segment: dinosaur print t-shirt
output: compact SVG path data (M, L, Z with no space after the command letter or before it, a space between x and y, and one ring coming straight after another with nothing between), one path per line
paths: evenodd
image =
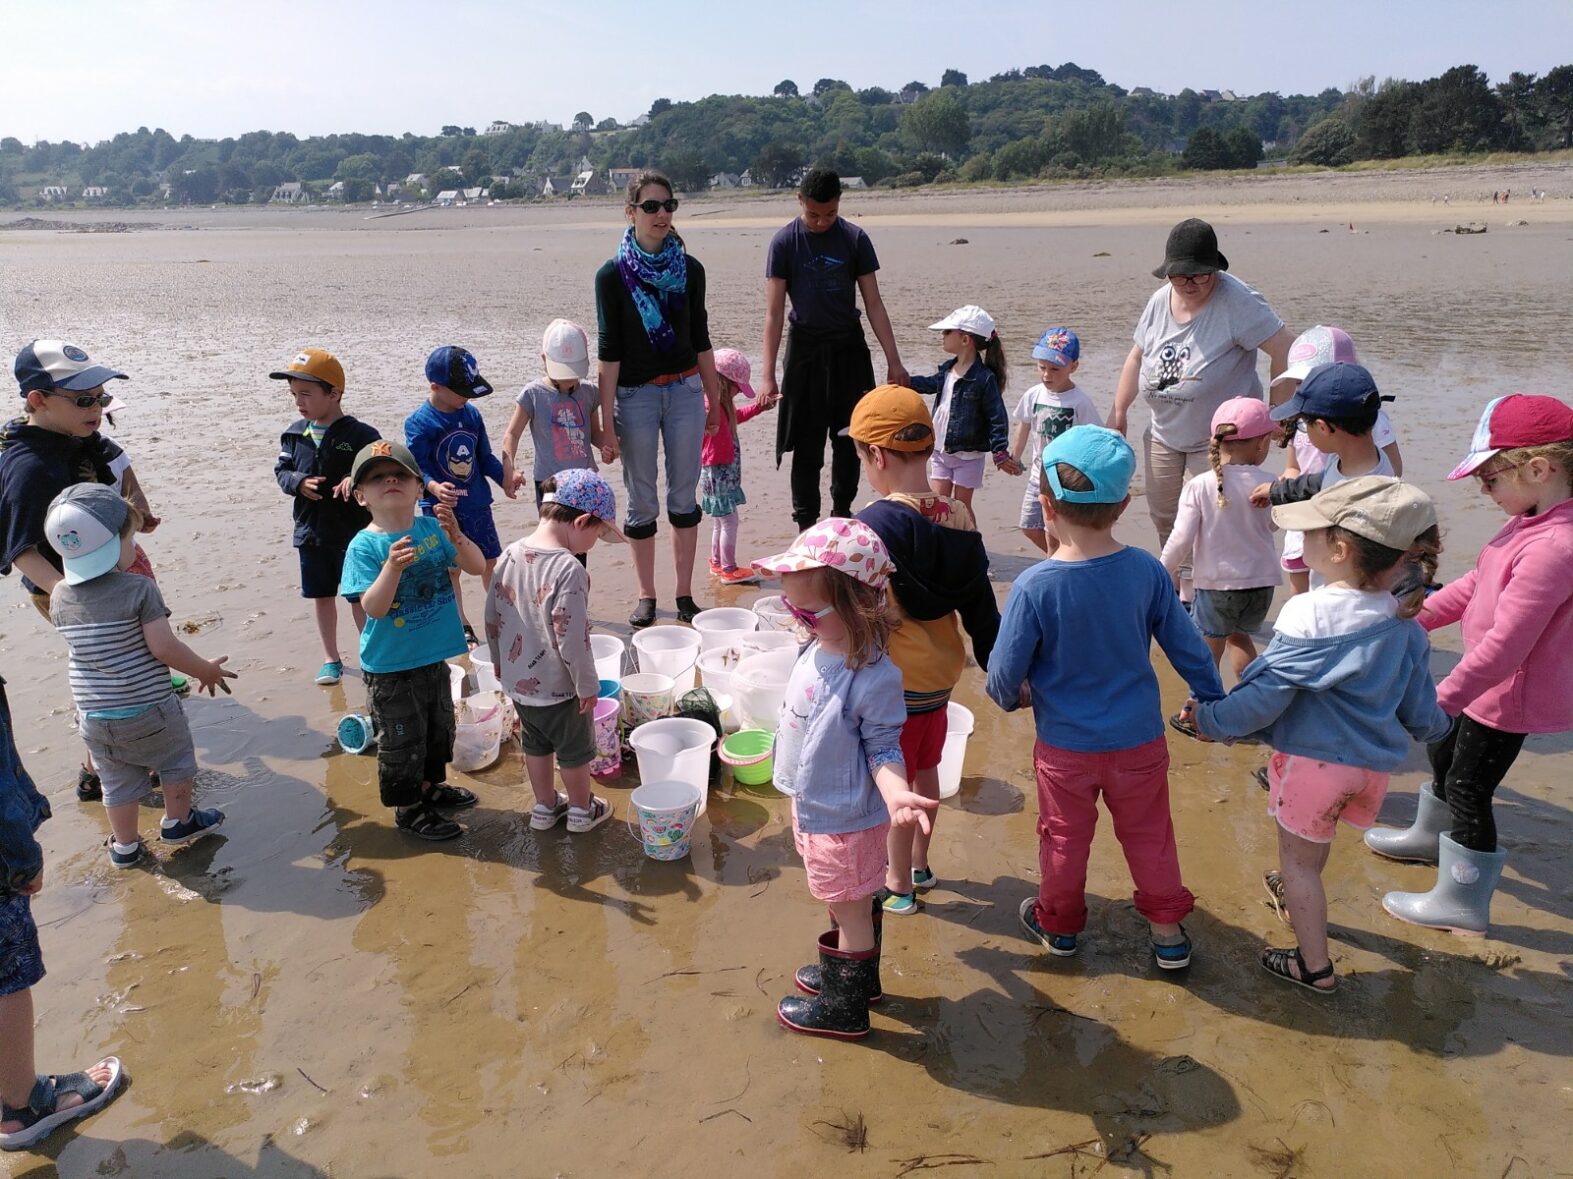
M1226 272L1219 272L1213 296L1186 324L1173 317L1168 281L1153 294L1139 320L1132 338L1143 354L1138 386L1152 413L1152 437L1172 450L1195 452L1207 449L1213 412L1225 401L1237 397L1261 397L1263 389L1257 371L1257 349L1284 325L1259 293Z

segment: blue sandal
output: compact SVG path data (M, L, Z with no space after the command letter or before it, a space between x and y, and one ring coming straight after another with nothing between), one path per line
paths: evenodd
M18 1109L0 1103L0 1121L17 1121L23 1127L11 1133L0 1133L0 1150L21 1150L36 1144L66 1122L91 1115L103 1107L118 1093L125 1076L120 1060L112 1055L100 1062L112 1070L108 1082L101 1086L90 1078L85 1071L55 1076L38 1076L25 1107ZM58 1108L59 1096L73 1093L85 1099L81 1104L64 1109Z

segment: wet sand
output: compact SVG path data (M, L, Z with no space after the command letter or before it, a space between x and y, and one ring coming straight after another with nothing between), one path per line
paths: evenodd
M40 1066L65 1069L118 1052L135 1082L108 1111L53 1139L47 1154L0 1157L0 1175L338 1176L691 1174L698 1170L893 1176L920 1164L960 1177L1107 1174L1235 1176L1542 1175L1565 1169L1573 921L1568 737L1533 738L1498 797L1508 864L1489 939L1463 940L1394 923L1377 903L1383 890L1429 884L1429 870L1379 862L1341 832L1327 876L1340 993L1326 1001L1271 981L1254 962L1263 941L1285 939L1259 885L1276 849L1250 753L1171 740L1173 805L1186 881L1198 895L1195 966L1181 979L1154 970L1109 825L1092 850L1091 924L1077 960L1048 959L1017 934L1015 906L1037 880L1030 719L997 712L970 668L957 694L979 717L960 798L944 805L925 914L887 923L884 1002L868 1042L849 1045L787 1035L771 1010L823 925L791 847L788 806L769 792L715 792L689 863L653 864L618 823L584 837L530 832L517 753L470 781L483 799L454 845L418 848L392 830L376 799L374 759L338 753L333 724L365 701L357 675L332 690L310 684L319 655L271 465L292 405L266 374L306 342L327 345L346 361L349 411L391 432L421 396L420 365L434 343L463 341L502 390L534 377L540 329L559 313L593 325L592 273L616 243L615 208L456 210L365 223L353 214L167 214L195 233L0 233L8 264L0 317L14 341L59 333L132 374L117 432L166 524L145 543L177 619L241 672L235 698L189 702L201 763L200 798L229 812L225 835L122 874L104 860L102 808L77 805L64 650L9 583L0 599L0 649L27 764L56 805L46 828L47 886L36 906L51 974L38 991ZM1351 235L1340 208L1293 209L1292 194L1264 214L1247 204L1219 219L1223 250L1294 328L1332 321L1349 329L1394 404L1409 476L1439 498L1448 535L1443 577L1460 576L1501 518L1475 490L1443 481L1487 397L1518 389L1567 394L1568 201L1491 209L1485 237L1436 236L1466 210L1362 218ZM920 371L942 359L924 325L971 300L996 314L1023 389L1031 338L1051 323L1070 322L1085 343L1079 383L1106 409L1169 222L1193 210L1155 191L1147 209L996 208L994 193L940 204L848 198L875 234L883 287L907 366ZM758 359L763 248L787 205L685 207L678 224L711 275L712 334ZM744 552L774 551L790 539L785 479L770 464L771 425L745 426ZM991 474L977 501L1001 597L1031 557L1015 526L1021 483ZM622 635L634 581L625 551L593 552L597 628ZM1424 764L1417 754L1396 778L1384 819L1407 821ZM505 540L528 530L532 505L501 502L496 519ZM1120 534L1150 548L1154 537L1138 498ZM481 404L496 444L511 410L503 393ZM746 603L762 591L701 588L707 603ZM1227 188L1189 193L1197 209L1234 204ZM1456 659L1455 630L1438 636L1437 671ZM1184 691L1159 660L1168 708ZM624 816L631 775L606 791Z

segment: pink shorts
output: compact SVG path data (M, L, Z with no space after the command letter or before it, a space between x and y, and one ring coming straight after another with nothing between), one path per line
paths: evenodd
M862 900L872 896L885 884L889 822L858 832L843 834L808 834L799 830L794 806L793 831L796 848L804 862L810 893L816 900L831 904Z
M967 458L950 455L936 449L931 455L928 465L928 475L930 479L948 481L959 487L974 489L980 488L984 478L986 455Z
M942 707L932 711L909 715L903 727L900 742L909 782L914 781L920 771L937 768L940 763L948 731L948 708Z
M1387 773L1276 752L1269 758L1268 773L1270 788L1268 811L1286 831L1312 842L1331 843L1340 820L1362 831L1373 826L1390 783Z

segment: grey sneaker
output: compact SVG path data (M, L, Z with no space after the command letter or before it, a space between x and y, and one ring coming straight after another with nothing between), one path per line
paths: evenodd
M534 830L543 831L552 829L558 823L568 817L569 809L567 797L558 791L555 804L551 806L538 802L534 805L530 813L529 825Z
M186 819L173 825L161 824L160 838L165 844L180 845L190 843L216 832L225 820L225 813L215 808L200 809L193 806Z

